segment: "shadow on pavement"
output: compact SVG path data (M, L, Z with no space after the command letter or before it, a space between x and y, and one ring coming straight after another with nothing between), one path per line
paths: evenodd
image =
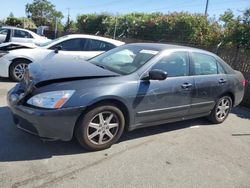
M239 117L243 119L250 119L250 109L248 109L245 107L235 107L237 108L233 108L231 112L233 114L234 114Z
M87 152L77 143L75 139L69 142L56 141L52 142L45 142L41 140L37 137L24 132L16 128L12 120L10 109L7 107L0 107L0 145L1 143L0 152L0 162L22 161L27 160L34 160L50 158L53 156L63 155L67 155L80 154ZM162 133L170 131L174 131L180 129L184 129L196 125L203 126L212 125L205 118L201 118L199 119L189 120L184 122L170 123L166 125L162 125L140 129L130 132L126 133L120 140L120 142L153 135Z
M0 107L0 145L1 143L0 150L0 162L14 161L33 160L50 158L55 155L61 155L76 154L85 152L76 141L64 142L57 141L53 142L45 142L41 140L37 137L22 131L17 128L12 120L10 109L7 107Z
M10 82L15 83L12 81L8 78L0 78L0 82Z

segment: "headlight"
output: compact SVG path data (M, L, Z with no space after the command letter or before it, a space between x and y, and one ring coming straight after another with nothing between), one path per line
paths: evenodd
M30 98L27 102L30 105L36 106L37 107L53 109L57 109L62 107L73 94L76 91L72 90L65 90L63 91L55 91L42 93L34 96Z

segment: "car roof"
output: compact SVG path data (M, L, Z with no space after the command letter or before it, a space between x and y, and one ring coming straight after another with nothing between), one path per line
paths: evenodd
M0 28L7 29L14 29L28 32L29 33L34 37L36 38L41 37L41 36L30 30L17 27L11 26L3 26Z
M125 44L124 42L117 40L109 38L98 36L94 35L82 34L71 34L66 36L69 38L82 38L93 39L100 40L106 42L111 43L117 46L119 46Z
M152 48L152 50L162 51L169 50L181 50L179 49L187 51L196 52L204 53L206 54L215 56L215 54L211 52L204 50L192 47L185 46L172 44L158 43L131 43L127 45L132 45L148 48Z
M16 29L25 31L32 32L32 31L25 29L12 26L3 26L0 28L11 29Z

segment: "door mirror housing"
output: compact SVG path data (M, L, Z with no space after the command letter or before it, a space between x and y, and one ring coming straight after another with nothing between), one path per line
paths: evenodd
M167 72L157 69L152 69L154 70L150 70L148 73L148 75L143 77L143 80L164 80L166 79L168 74L167 73Z
M62 46L59 45L58 47L57 45L54 51L56 53L58 53L61 49L62 51Z

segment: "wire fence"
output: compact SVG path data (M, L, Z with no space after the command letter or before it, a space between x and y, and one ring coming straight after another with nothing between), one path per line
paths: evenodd
M238 70L243 73L244 76L246 80L246 84L245 93L243 100L241 104L249 108L250 108L250 50L248 49L243 49L235 47L227 48L229 47L225 48L221 48L218 52L218 55L227 62L230 66L236 70Z

